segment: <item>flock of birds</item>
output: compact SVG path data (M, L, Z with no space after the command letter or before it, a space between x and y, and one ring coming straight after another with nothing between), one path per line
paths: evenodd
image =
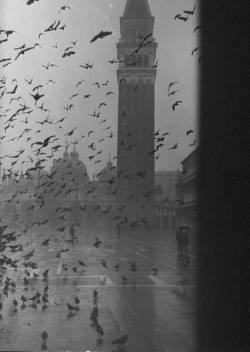
M34 173L46 170L48 161L56 159L65 147L57 132L63 133L63 139L73 139L68 145L76 145L79 141L84 139L88 141L88 160L98 165L105 150L101 147L105 140L114 138L114 134L107 118L102 116L104 110L109 104L109 99L115 95L108 80L90 83L92 88L103 92L104 99L97 103L96 109L87 116L95 120L102 128L102 136L93 129L89 130L83 135L77 125L65 131L64 123L69 119L71 111L75 108L75 99L81 98L85 101L90 99L94 96L94 92L82 92L81 88L87 85L85 78L75 82L75 90L62 108L66 115L56 119L51 117L51 112L46 103L47 91L49 87L58 84L48 75L51 71L59 68L58 62L47 62L42 65L45 80L38 82L36 77L26 78L23 82L29 91L27 98L21 95L20 83L15 78L10 79L4 74L0 80L0 102L3 101L3 106L0 106L0 123L4 126L0 138L0 143L21 143L22 147L13 154L9 153L0 156L0 164L10 165L4 169L4 177L14 176L18 178L21 169L26 167L25 177L30 180L34 178ZM23 280L24 290L20 297L12 300L14 314L18 313L18 309L24 310L30 308L36 309L41 306L42 311L46 311L50 304L49 287L49 276L50 269L46 268L42 274L37 274L38 264L33 259L36 249L24 254L25 248L20 240L29 230L24 227L20 232L11 230L2 222L2 234L0 238L0 260L1 270L6 273L9 268L16 270L21 266L25 268ZM47 194L56 198L79 191L74 173L66 162L63 170L54 170L50 173L41 174L35 195L40 208L45 207ZM23 59L33 51L43 47L42 40L51 33L67 30L67 24L59 17L37 35L38 40L31 45L23 43L13 48L14 56L0 58L0 65L4 69ZM91 312L90 320L98 335L98 343L102 345L104 330L98 319L98 292L94 289L93 296L93 308ZM117 195L117 179L123 177L129 180L146 177L146 170L141 170L135 175L130 175L125 170L105 181L112 195ZM149 157L154 157L157 161L160 156L160 150L167 145L166 139L170 132L158 130L154 134L155 142L155 148L149 153ZM16 282L5 275L0 296L0 320L2 319L3 301L3 296L7 297L16 291ZM57 229L58 234L66 232L66 215L72 210L66 206L61 206L54 210L62 223ZM59 57L65 60L77 54L78 40L73 40L60 52ZM70 302L65 303L70 316L75 316L80 309L80 297L74 297L74 303ZM11 29L0 29L0 45L5 45L17 32ZM128 223L128 215L124 213L124 207L120 207L113 219L119 226ZM27 296L27 291L35 280L41 280L44 284L43 291L37 291L32 297ZM128 141L134 132L128 130L121 142L127 153L131 152L136 146ZM150 44L152 33L140 37L140 43L132 54L137 53L145 46ZM178 92L179 81L169 82L167 94L169 98L174 98ZM189 17L194 15L196 7L191 10L187 10L175 16L175 20L188 21ZM112 32L102 30L90 39L91 44L110 36ZM87 61L78 65L79 69L85 71L94 70L96 63ZM124 335L111 342L119 347L125 346L128 341L128 335ZM78 274L80 270L86 270L87 264L79 259L78 265L72 268L73 273ZM42 349L46 350L49 334L44 330L41 334ZM92 195L98 188L92 181L88 181L87 194ZM28 193L29 189L20 192L16 191L6 202L11 203L18 199L19 194ZM31 226L43 226L49 223L48 217L34 221ZM142 195L144 201L141 205L142 210L154 190L150 190ZM24 128L10 138L8 134L18 124ZM139 222L134 222L129 225L133 228L147 223L147 219L142 217ZM63 12L72 10L69 5L59 7L57 15L61 16ZM172 112L176 110L183 100L177 99L171 104ZM101 211L103 215L108 215L109 209L101 209L98 204L93 212ZM41 247L50 247L51 238L42 240ZM103 242L97 237L94 244L94 248L101 248ZM130 262L130 270L135 273L138 269L135 262ZM60 258L63 253L70 249L60 249L56 254L56 258ZM121 280L123 285L127 284L128 278L122 274ZM119 59L110 59L109 65L120 63ZM40 0L27 0L26 5L30 6ZM187 137L195 133L194 129L190 129L185 132ZM100 264L107 269L108 265L105 259L101 259ZM167 150L176 150L180 145L176 143ZM27 209L28 213L35 209L35 205L30 205ZM11 257L19 253L23 255L18 260ZM57 41L52 47L59 51L60 47ZM114 266L115 271L120 271L120 263ZM38 112L42 114L42 120L36 120ZM64 272L70 270L66 264L62 266ZM87 212L87 204L79 210ZM158 269L153 267L153 275L157 275ZM200 49L195 47L192 52L192 56ZM18 219L20 214L13 214L13 219ZM43 135L53 128L53 132L45 136ZM189 146L196 146L196 139ZM196 26L194 32L202 28ZM159 64L157 60L154 69ZM133 199L134 194L128 196ZM9 256L3 253L10 252ZM132 66L139 64L135 62Z
M10 167L4 171L9 175L16 172L15 167L18 163L19 169L30 163L32 159L46 156L47 161L56 157L56 154L61 152L64 146L58 137L64 129L63 125L68 119L70 113L75 107L75 99L80 98L89 99L94 96L91 92L86 92L82 96L80 90L81 86L86 86L87 82L83 79L76 82L76 91L69 97L69 101L63 108L67 115L56 119L51 117L51 112L45 104L44 100L47 95L45 90L51 85L56 85L56 82L50 77L44 82L35 82L35 78L26 78L25 82L30 90L29 95L33 101L29 102L20 93L19 83L15 78L8 82L7 77L3 76L0 80L0 100L4 99L8 100L8 108L4 110L0 114L0 121L3 126L4 134L0 136L1 141L7 143L22 142L22 145L27 145L27 152L22 154L27 154L27 159L22 161L20 166L20 158L12 161ZM86 135L82 135L77 126L64 133L63 138L73 138L79 142L85 138L93 138L89 144L92 151L96 150L105 140L114 138L114 134L112 130L112 125L107 125L108 119L102 117L103 109L110 104L106 99L99 103L96 109L87 116L98 121L99 127L103 125L102 132L110 132L102 137L94 129L87 131ZM23 44L14 48L15 53L14 57L1 58L0 63L5 67L10 65L38 47L42 50L41 39L51 32L64 31L67 25L61 23L62 19L57 19L37 35L39 40L32 45ZM49 136L38 142L30 144L29 149L27 144L43 133L45 128L51 127L56 128L60 132L53 134L55 137ZM77 40L72 40L64 50L61 56L65 58L76 54ZM145 46L149 45L152 40L152 33L140 37L140 42L138 46L131 54L137 53ZM1 39L0 44L6 43L17 31L6 29L0 29L0 37L5 36ZM90 39L90 44L107 37L112 35L112 31L101 31ZM13 130L18 123L25 125L21 133L10 139L7 138L8 131ZM129 143L129 138L133 132L128 130L121 143L126 144L126 151L131 152L135 146ZM103 153L103 149L99 148L95 155L89 155L87 159L95 164L101 163L99 156ZM169 98L174 98L179 91L178 89L169 90L178 84L178 82L170 82L168 89L168 94ZM49 72L60 67L58 63L47 62L41 66ZM99 89L108 88L109 84L108 79L104 82L94 82L90 85ZM86 62L78 66L85 70L93 70L95 63ZM156 148L152 153L158 161L160 156L159 149L167 144L156 144ZM173 113L183 101L177 98L171 105ZM47 115L40 121L31 119L39 111ZM157 133L156 143L163 141L163 137L167 136L170 132L162 132L161 136ZM114 96L115 92L109 89L104 91L104 97ZM71 10L71 6L63 5L58 11L58 16L62 11ZM186 18L193 15L195 11L195 6L192 11L185 10ZM6 161L12 159L12 155L1 156L2 161ZM119 63L118 59L109 60L109 64ZM173 150L178 148L180 144L176 144L168 149ZM197 143L195 139L189 146L192 147ZM28 1L26 5L32 5L35 1ZM59 50L58 42L52 46ZM49 152L44 147L52 147ZM174 17L180 19L181 13ZM194 48L193 53L199 49ZM198 25L195 30L200 29ZM186 135L190 135L189 130ZM40 128L36 129L37 124ZM70 142L73 144L78 142ZM39 147L35 149L32 147ZM155 66L157 67L158 61Z

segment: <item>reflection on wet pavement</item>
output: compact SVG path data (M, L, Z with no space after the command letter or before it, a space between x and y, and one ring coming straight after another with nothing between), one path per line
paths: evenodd
M101 248L95 248L93 245L96 234L91 235L83 229L79 230L78 242L74 244L55 239L53 230L46 228L46 237L32 234L33 242L29 240L32 235L28 233L19 238L25 246L25 255L35 249L34 255L30 260L38 264L38 268L33 270L38 277L29 279L29 283L24 283L25 267L19 265L17 270L2 271L1 298L3 305L0 324L0 350L38 350L47 347L49 351L102 351L106 352L117 351L146 352L194 352L195 348L194 320L195 316L194 304L197 284L196 261L195 253L190 253L189 260L177 257L174 234L152 233L144 233L124 234L119 241L114 234L101 235L103 242ZM112 344L113 340L128 334L127 341L123 344ZM12 289L4 290L7 278L17 284ZM48 237L52 240L49 248L41 247L41 243ZM23 253L16 253L11 256L23 262ZM49 334L45 341L40 337L43 330ZM48 277L44 279L43 272L49 268ZM98 299L93 300L94 290L98 292ZM58 258L57 254L60 249L65 249ZM37 292L41 297L32 301ZM18 303L16 307L12 304L15 298ZM26 301L22 303L21 297L25 297Z

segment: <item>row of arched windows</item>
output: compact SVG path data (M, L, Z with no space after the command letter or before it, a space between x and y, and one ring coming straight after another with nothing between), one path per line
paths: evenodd
M139 54L139 55L134 54L132 55L126 55L125 58L125 66L129 66L134 67L134 66L141 67L148 67L149 65L149 56L147 55L143 55Z

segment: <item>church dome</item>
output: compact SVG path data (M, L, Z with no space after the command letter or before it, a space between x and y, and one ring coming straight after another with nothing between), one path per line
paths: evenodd
M65 151L63 155L63 157L65 160L69 159L69 156L68 149L66 146Z
M98 181L102 183L105 183L110 179L115 176L116 176L116 169L113 165L109 156L109 161L107 163L106 167L105 167L99 172L98 177Z
M79 159L79 154L76 150L74 146L74 150L70 153L71 160L72 159L76 160Z

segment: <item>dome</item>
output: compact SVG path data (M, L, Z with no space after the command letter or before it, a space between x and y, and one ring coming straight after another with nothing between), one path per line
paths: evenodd
M77 160L75 159L79 159L79 154L76 150L74 146L74 150L70 153L70 156L71 158Z
M78 159L79 157L79 153L75 151L72 151L70 154L70 158L73 159Z
M98 180L105 183L106 182L111 178L115 176L116 176L116 169L113 165L109 156L109 161L107 163L106 167L105 167L99 172L98 176Z
M69 154L67 149L68 149L66 146L65 151L63 155L63 158L67 160L68 158L69 160Z

